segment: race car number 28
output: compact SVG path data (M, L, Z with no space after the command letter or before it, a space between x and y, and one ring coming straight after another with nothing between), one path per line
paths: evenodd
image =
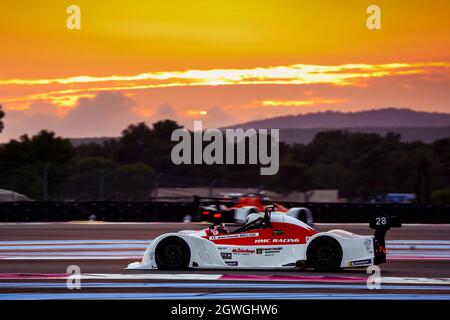
M385 226L387 224L387 220L386 217L376 217L376 225L381 226Z

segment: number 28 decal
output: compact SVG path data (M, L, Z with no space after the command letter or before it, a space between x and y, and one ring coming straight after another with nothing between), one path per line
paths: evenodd
M387 218L385 217L376 217L376 225L381 225L383 226L387 224Z

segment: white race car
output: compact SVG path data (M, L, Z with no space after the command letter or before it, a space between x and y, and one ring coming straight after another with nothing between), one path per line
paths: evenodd
M333 230L325 232L318 232L303 222L289 215L275 212L270 207L265 210L264 217L256 213L248 215L247 223L231 232L225 224L217 225L198 231L190 230L164 234L153 240L147 248L141 261L129 264L127 269L153 269L180 270L192 268L241 269L290 269L310 267L318 271L331 271L349 267L363 267L385 262L386 253L384 245L384 236L390 227L400 226L399 222L388 216L380 216L374 217L371 227L377 229L374 236L357 235L343 230Z

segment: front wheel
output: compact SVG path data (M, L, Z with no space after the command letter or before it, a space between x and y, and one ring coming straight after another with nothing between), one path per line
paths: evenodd
M327 236L322 236L313 240L309 246L307 250L307 262L309 266L313 267L316 271L320 271L322 272L338 270L340 267L342 259L342 249L338 241L331 237Z
M189 247L186 242L182 239L178 237L173 236L164 239L160 241L156 247L155 252L155 258L158 269L169 270L180 270L187 269L189 265L190 257L190 251Z

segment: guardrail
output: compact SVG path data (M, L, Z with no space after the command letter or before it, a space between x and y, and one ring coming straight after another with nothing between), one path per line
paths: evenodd
M182 221L187 216L195 217L199 202L195 201L185 201L181 202L165 201L127 202L103 201L79 202L33 202L0 202L0 222L24 222L67 221L86 220L93 219L101 221L129 221L144 222L159 221L163 222ZM311 203L281 202L285 207L307 207L313 212L314 222L347 223L367 222L371 215L381 213L399 215L403 223L450 223L450 205L388 204L326 203Z
M102 201L95 201L91 202L0 202L0 221L5 222L25 222L58 221L66 221L87 220L92 219L102 221L134 221L138 222L159 221L182 221L185 216L195 212L197 208L193 202L124 202Z
M306 203L282 202L285 207L301 206L309 208L313 214L314 222L341 223L366 223L369 217L378 214L383 214L398 215L403 223L450 223L450 205L411 204L405 204L385 203L381 204L349 203Z

